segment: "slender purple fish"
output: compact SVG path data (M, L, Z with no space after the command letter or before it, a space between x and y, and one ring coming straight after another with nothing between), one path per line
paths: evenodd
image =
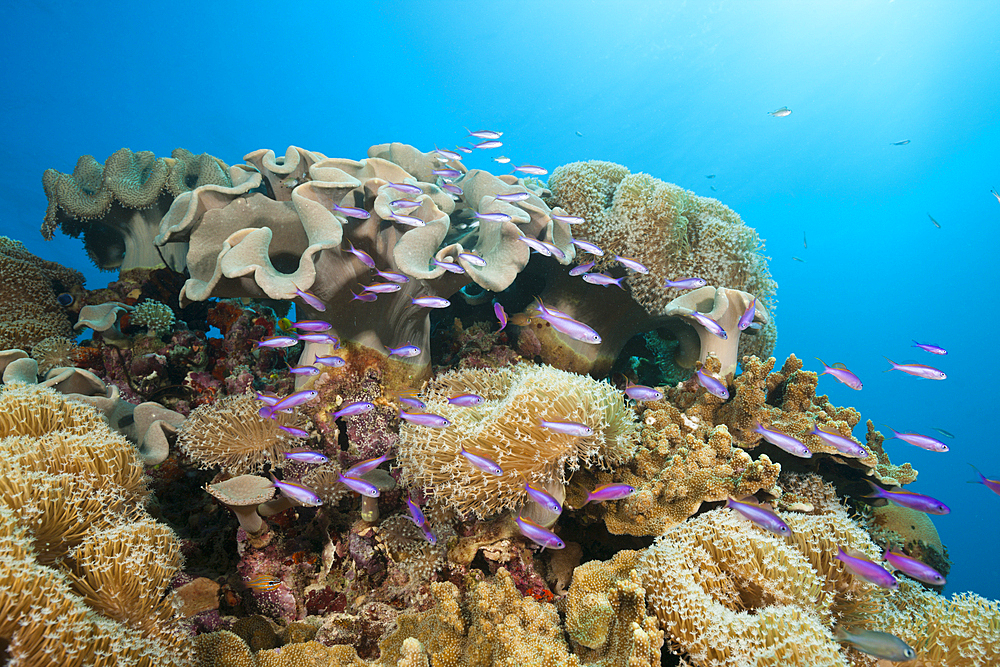
M822 359L815 357L824 366L824 370L820 375L829 374L842 383L855 390L861 390L863 387L862 383L856 375L841 364L839 366L835 364L833 367L826 365Z
M288 426L279 425L278 427L279 429L297 437L304 438L309 437L310 433L306 430L294 427Z
M947 350L939 346L931 344L920 343L914 340L912 347L917 347L933 354L938 355L944 355L948 354Z
M436 147L434 152L447 160L462 160L461 155L453 151L442 149Z
M475 148L480 149L489 149L501 147L504 144L498 140L485 140L474 145Z
M401 288L400 284L393 282L389 282L385 283L373 283L364 287L364 291L366 292L378 294L384 294L393 293L399 291Z
M446 183L442 183L440 187L451 194L455 195L460 196L464 194L462 188L452 183L444 182Z
M293 374L310 376L314 376L320 374L320 370L314 366L297 366L295 367L290 367L289 372Z
M311 332L323 332L331 330L332 326L329 322L314 320L305 320L303 321L293 322L291 326L296 329Z
M466 127L466 131L468 132L468 136L472 136L477 138L486 139L499 139L503 134L503 132L485 130L471 131Z
M508 202L518 202L527 200L532 195L528 192L522 191L511 193L493 195L495 199Z
M364 209L340 206L335 204L332 208L335 211L347 217L358 219L366 219L370 218L370 213Z
M569 275L574 277L586 274L595 266L595 262L589 262L589 263L578 265L573 268L569 270Z
M615 259L624 266L632 270L642 274L647 274L649 269L635 259L619 255L615 255Z
M753 322L756 312L756 298L754 298L738 321L738 329L742 331L748 328Z
M768 429L757 423L752 430L762 435L764 439L785 451L795 456L803 458L811 458L812 452L802 442L791 436L774 430Z
M255 396L257 400L264 402L268 406L272 406L281 400L278 396L271 394L263 394L259 392L256 392Z
M457 255L458 258L463 260L473 266L480 268L486 267L487 263L485 259L473 253L467 252L462 252Z
M838 547L837 559L842 561L847 568L856 576L868 582L884 588L897 589L899 585L892 573L858 552L846 553L842 548Z
M386 184L400 192L416 195L422 194L422 190L420 187L410 184L390 182Z
M444 269L449 272L457 274L464 274L466 270L462 266L452 261L443 261L433 258L432 263L436 266Z
M713 376L707 374L699 369L696 373L699 382L709 393L727 401L730 396L726 384Z
M426 222L420 218L415 216L394 213L390 211L390 215L395 221L405 225L416 227L421 227L426 226Z
M335 348L339 347L339 342L337 338L325 333L309 333L305 334L300 334L297 336L298 340L307 342L327 344L331 345Z
M719 323L700 312L696 311L693 311L687 314L694 319L710 333L726 341L728 337L725 330Z
M328 462L329 458L319 452L304 450L294 450L296 451L284 452L285 459L312 464L322 464Z
M505 311L502 305L498 302L494 300L493 305L495 314L501 326L498 331L502 331L508 323L508 319Z
M315 359L315 363L331 367L341 367L346 364L346 360L340 357L332 355L330 356L317 356Z
M437 542L436 537L430 529L426 524L422 529L423 535L428 542L434 546Z
M348 246L347 252L353 255L372 270L376 268L375 260L367 253L354 247L352 243L348 241Z
M313 390L303 390L294 393L275 403L272 407L272 412L279 412L283 410L293 408L315 399L319 395L317 391Z
M390 202L390 206L398 208L407 209L415 208L421 206L421 202L408 199L401 199Z
M544 175L548 173L548 170L542 167L535 165L526 164L514 168L515 173L519 171L526 174L539 176L540 175Z
M819 437L826 444L833 447L840 453L849 456L859 458L864 458L868 456L868 452L864 447L853 440L842 435L821 429L816 424L810 434Z
M550 218L557 221L572 225L575 224L580 224L586 221L585 219L579 216L566 215L556 214L550 214Z
M938 515L945 515L950 513L950 508L940 501L932 497L902 490L889 490L885 489L866 479L872 491L866 498L884 499L894 504L924 513Z
M655 401L663 398L663 393L649 386L634 384L629 383L623 392L631 399L639 401Z
M583 505L593 502L599 502L623 499L635 493L636 489L630 485L610 483L595 487L588 495Z
M921 561L899 552L895 551L886 550L883 555L884 560L888 562L893 568L917 580L931 585L942 586L946 583L946 579L940 572Z
M561 421L540 421L539 425L543 427L556 432L570 435L583 437L593 435L593 429L586 425L577 422Z
M411 498L408 496L404 499L410 514L410 517L417 527L425 527L426 519L419 506L413 502Z
M594 285L605 286L615 285L622 289L624 289L622 282L627 277L625 276L616 279L603 273L586 273L581 277L584 281Z
M473 149L469 147L465 146L456 146L456 150L458 150L462 152L467 154L471 154L473 151Z
M432 308L446 308L452 305L450 301L442 297L426 296L411 298L411 303L416 306Z
M373 292L362 292L361 294L357 294L352 292L353 295L352 300L357 300L370 303L376 301L378 297L378 294Z
M465 457L473 466L482 471L494 475L499 476L503 475L503 471L498 464L489 457L482 455L473 454L462 447L460 450L461 455Z
M417 409L426 409L426 404L422 401L414 397L410 396L400 396L399 401L404 405Z
M926 450L931 451L944 453L949 451L949 447L944 443L932 437L916 433L903 433L896 431L889 426L885 425L893 434L892 438L903 440L903 441Z
M972 481L968 483L979 483L984 485L998 495L1000 495L1000 480L993 480L986 478L973 464L968 464L973 467L975 471L980 478L980 480Z
M255 346L259 348L261 347L278 348L295 346L298 342L298 338L291 336L279 336L256 342Z
M526 245L544 256L551 256L551 252L546 244L534 238L526 236L522 236L517 239Z
M360 401L345 404L345 405L331 416L335 419L342 417L351 417L366 413L374 409L374 403Z
M285 495L294 500L304 505L317 506L322 504L322 500L315 492L301 484L278 480L272 473L271 478L274 486Z
M694 289L704 287L707 283L706 279L695 277L689 278L680 278L676 280L667 280L664 286L666 288L672 288L681 290Z
M399 417L408 422L420 426L436 428L442 428L452 425L449 420L439 415L428 413L411 413L400 411Z
M470 407L482 404L484 400L481 396L474 394L459 394L448 399L448 403L462 407Z
M555 257L560 260L565 259L566 255L562 250L553 244L544 241L540 241L541 245L545 247L549 252L550 255Z
M390 272L376 271L376 274L380 277L391 282L401 284L409 283L409 278L402 274L394 272Z
M559 501L557 500L543 489L530 483L526 482L524 488L529 498L551 513L558 514L562 513L562 507Z
M576 340L587 343L594 344L599 344L603 341L598 333L588 326L574 319L557 315L553 312L546 309L540 299L536 297L536 307L539 313L538 317L548 322L556 330L567 335Z
M443 168L439 169L432 170L433 174L443 178L458 178L463 173L456 169L450 168Z
M320 312L325 312L326 308L325 304L317 297L312 293L298 289L295 290L296 295L304 300L311 307Z
M534 542L544 548L559 549L565 548L564 542L554 533L534 522L519 515L516 520L518 526L521 533Z
M396 348L386 347L389 352L389 356L397 356L403 358L407 358L417 356L421 354L421 348L414 345L406 345Z
M604 251L598 246L589 242L577 239L573 239L572 244L587 252L597 256L604 256Z
M726 507L735 511L763 529L778 535L789 536L792 532L788 525L773 511L756 503L739 501L731 497L727 497Z
M496 212L492 213L481 213L477 211L473 213L477 219L492 222L510 222L512 218L508 214Z
M380 456L364 460L355 464L342 473L346 477L358 478L378 467L391 458L387 453Z
M897 364L887 357L883 357L891 364L891 370L899 370L905 373L918 377L935 380L943 380L947 378L946 374L942 371L933 367L921 364Z
M380 497L380 490L373 484L364 480L346 476L343 474L338 475L338 481L359 494L370 497Z

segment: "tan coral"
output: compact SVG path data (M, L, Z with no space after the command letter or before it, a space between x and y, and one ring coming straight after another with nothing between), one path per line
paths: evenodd
M545 366L523 364L497 369L473 369L452 371L436 378L421 395L428 412L446 417L452 425L442 430L407 424L401 425L398 460L405 483L422 487L432 494L436 502L463 514L484 518L517 508L526 502L525 480L541 486L554 495L560 494L568 475L585 463L605 467L629 461L634 450L636 429L631 411L624 405L622 394L609 385ZM593 428L594 435L581 437L556 432L538 425L541 420L578 422ZM472 453L491 457L505 472L499 477L477 469L459 452L463 447ZM485 398L482 404L470 407L453 406L447 400L458 393L473 393Z
M77 349L77 344L69 338L61 336L52 336L39 341L32 349L32 356L38 363L38 373L43 376L54 367L65 367L73 365L74 355Z

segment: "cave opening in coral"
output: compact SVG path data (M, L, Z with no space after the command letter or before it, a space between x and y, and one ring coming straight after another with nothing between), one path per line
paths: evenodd
M681 367L676 360L680 345L680 341L670 328L659 328L654 330L635 335L628 340L612 367L612 377L618 374L623 375L636 384L651 386L673 386L690 378L695 369Z

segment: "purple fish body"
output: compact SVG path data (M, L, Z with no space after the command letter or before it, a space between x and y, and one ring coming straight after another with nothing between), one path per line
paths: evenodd
M728 339L727 332L719 323L700 312L696 311L693 311L687 314L694 319L710 333L724 340Z
M428 413L410 413L401 411L399 417L408 422L420 426L436 428L444 428L452 424L449 420L439 415Z
M408 199L398 199L400 200L395 200L390 203L390 206L398 208L407 209L415 208L421 206L421 202Z
M969 483L979 483L984 485L998 495L1000 495L1000 480L992 480L987 478L974 466L970 464L974 469L980 479Z
M449 272L457 274L465 274L465 268L455 262L447 261L442 261L435 258L431 260L436 267L442 268Z
M498 140L485 140L474 145L475 148L480 149L489 149L501 147L504 144Z
M279 429L296 437L305 438L309 437L310 433L306 430L294 427L288 426L279 425L278 427Z
M649 272L648 268L636 260L625 256L616 255L615 259L624 266L632 270L642 274L646 274Z
M386 283L373 283L364 287L365 292L380 294L384 294L393 293L399 291L401 288L400 284L393 282L388 282Z
M892 567L917 580L930 585L943 586L946 582L945 577L939 572L933 568L919 560L898 552L886 550L883 555L884 560L888 562Z
M754 298L738 321L738 329L742 331L748 328L753 322L756 312L756 298Z
M451 194L455 195L460 196L464 194L462 188L455 184L446 182L441 184L441 188Z
M492 222L510 222L512 218L510 215L503 213L481 213L477 211L473 213L477 219Z
M573 239L572 244L584 251L597 256L604 256L604 251L598 246L589 242L577 239Z
M396 183L390 182L386 184L400 192L408 194L417 195L422 194L422 189L419 187L414 185L403 183Z
M542 167L535 165L527 164L515 167L514 171L517 172L519 171L526 174L538 176L548 174L548 170Z
M384 454L378 457L368 459L355 464L342 473L346 477L351 477L358 478L378 467L390 458L388 454Z
M346 404L339 410L332 415L334 419L342 417L350 417L366 413L374 409L374 406L371 402L354 402Z
M426 524L422 529L423 535L428 542L434 546L437 542L436 537L430 529Z
M303 301L316 310L320 312L325 312L326 308L325 304L317 297L313 294L296 288L295 294L299 297L303 299Z
M373 258L367 253L354 247L352 243L348 241L348 246L347 252L353 255L371 269L376 269L376 264Z
M764 427L758 423L753 430L763 436L765 440L785 451L795 456L802 458L811 458L812 452L802 442L795 438L786 434L773 430Z
M272 412L278 412L298 406L310 401L318 397L318 392L314 390L303 390L292 394L279 401L272 406Z
M325 332L332 329L332 325L328 322L316 320L303 320L305 321L293 322L291 326L296 329L309 332Z
M426 222L419 217L391 212L390 215L396 222L410 226L417 227L421 227L426 226Z
M423 528L426 523L426 519L419 506L411 500L409 496L404 499L412 520L417 527Z
M363 291L360 295L352 292L353 295L352 300L357 300L370 303L376 301L378 297L378 294L374 292L367 292Z
M370 497L380 497L380 491L376 486L362 479L358 479L339 474L338 481L359 494Z
M289 372L293 374L309 376L314 376L319 374L320 370L314 366L298 366L289 368Z
M463 446L460 451L461 455L465 457L473 466L482 471L494 475L499 476L503 475L503 471L499 465L489 457L468 452Z
M727 401L730 396L726 384L714 377L705 373L699 369L696 373L699 383L710 393Z
M537 239L525 236L522 236L517 239L537 252L545 256L551 256L551 252L545 244Z
M453 151L448 150L444 149L440 149L436 147L434 152L436 153L446 160L461 160L461 155Z
M938 515L946 515L950 513L950 508L940 501L932 497L902 490L894 491L884 489L869 481L867 481L873 492L865 497L885 499L894 504L924 513Z
M825 364L822 359L815 357L824 367L824 371L819 375L824 375L829 374L842 383L855 390L861 390L863 387L861 380L852 372L845 367L832 367Z
M690 278L682 278L675 280L667 280L664 286L666 288L672 288L680 290L694 289L704 287L707 283L706 279L695 277Z
M557 221L562 222L569 225L585 223L585 219L579 216L566 215L556 214L550 214L550 218Z
M555 257L560 260L565 259L566 255L562 250L553 244L544 241L540 241L541 245L545 247L548 250L550 255Z
M663 393L649 386L634 384L629 384L623 392L630 398L639 401L655 401L663 398Z
M842 548L838 547L837 559L842 561L847 568L856 576L868 582L884 588L897 589L899 585L892 573L876 563L861 555L848 555Z
M594 344L599 344L603 341L598 333L588 326L574 319L561 316L545 308L544 304L536 296L536 307L538 310L540 318L548 322L556 330L567 335L576 340L587 343Z
M586 273L581 277L584 281L594 285L605 286L615 285L622 289L624 289L622 282L625 278L625 276L616 279L603 273Z
M556 432L575 436L584 437L593 435L593 428L580 423L564 421L540 421L539 425L543 427Z
M738 501L730 496L726 503L726 507L737 512L758 526L777 535L788 536L793 533L788 525L772 511L757 504Z
M595 266L595 262L589 262L589 263L578 265L573 268L569 270L569 275L574 277L586 274Z
M275 348L290 347L295 345L298 343L298 339L293 336L279 336L256 342L255 346L259 348L262 347Z
M918 377L935 380L943 380L947 378L946 374L942 371L933 367L921 364L897 364L887 357L884 358L891 364L891 370L899 370L905 373Z
M485 259L473 253L466 252L458 253L458 258L463 260L473 266L480 268L486 267L487 263Z
M277 396L272 394L263 394L259 392L256 392L255 396L257 400L264 402L268 406L272 406L276 404L281 399Z
M526 482L524 488L530 499L538 504L550 513L559 514L562 512L562 507L558 500L557 500L543 489Z
M484 400L482 397L474 394L459 394L448 399L448 403L462 407L470 407L482 404Z
M343 367L347 362L341 357L331 355L329 356L318 356L315 358L315 362L325 366L334 367Z
M470 136L482 139L488 139L492 140L499 139L503 134L503 132L494 131L486 130L470 131L466 128L469 137Z
M502 331L508 323L508 319L505 311L502 305L498 302L494 301L493 305L495 314L501 326L498 331Z
M311 451L293 451L284 453L285 459L312 464L322 464L328 462L329 458L319 452Z
M333 205L333 210L347 217L358 219L366 219L370 218L370 213L367 211L359 208L339 206L340 205Z
M939 346L931 344L918 343L917 341L913 341L912 347L917 347L933 354L938 355L944 355L948 354L947 350Z
M931 451L944 453L949 451L949 447L943 442L932 437L916 433L904 433L898 432L890 427L886 426L893 434L892 438L903 440L903 441L926 450Z
M399 398L401 404L418 409L426 409L426 404L420 400L416 398L412 397L403 396Z
M391 282L401 284L409 283L409 278L402 274L394 272L390 272L376 271L376 274L380 277Z
M322 501L317 494L307 487L297 483L278 480L272 474L271 476L274 486L280 490L283 494L296 501L304 505L315 506L321 505Z
M452 305L450 301L442 297L426 296L411 298L412 304L420 307L437 308L446 308Z
M390 356L397 356L403 358L407 358L417 356L421 354L421 348L414 345L407 345L396 348L387 347Z
M432 170L433 174L443 178L457 178L462 175L459 170L451 168L444 168L440 169Z
M595 488L588 495L584 504L615 500L617 500L628 497L635 493L635 488L629 485L623 484L605 484Z
M524 191L518 192L494 195L494 198L501 201L512 202L518 202L527 200L531 196L529 192Z
M532 521L519 515L516 520L519 529L523 535L544 548L559 549L565 548L564 542L554 533Z
M337 338L325 333L308 333L306 334L300 334L297 336L298 340L308 342L328 344L336 348L339 346L339 342Z
M469 147L465 146L456 146L456 150L463 152L461 153L469 154L473 152L473 149Z
M826 444L835 448L839 453L856 458L864 458L868 456L868 453L864 447L853 440L842 435L821 429L815 424L813 429L810 433L820 438Z

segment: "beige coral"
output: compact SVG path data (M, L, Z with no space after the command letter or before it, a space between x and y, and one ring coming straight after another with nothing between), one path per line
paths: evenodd
M569 475L585 463L600 466L620 465L630 459L635 448L636 428L631 411L625 406L622 394L610 385L545 366L522 364L496 369L466 369L443 374L430 383L420 397L427 404L426 411L446 417L452 425L441 430L408 424L401 425L398 459L404 483L425 488L436 501L462 514L491 517L505 510L514 510L526 503L525 482L533 482L559 498ZM583 437L559 433L540 426L540 420L578 422L593 428L593 435ZM459 451L464 447L469 452L490 457L505 471L500 477L475 468ZM465 408L448 403L448 398L461 393L475 393L485 400L479 405Z

